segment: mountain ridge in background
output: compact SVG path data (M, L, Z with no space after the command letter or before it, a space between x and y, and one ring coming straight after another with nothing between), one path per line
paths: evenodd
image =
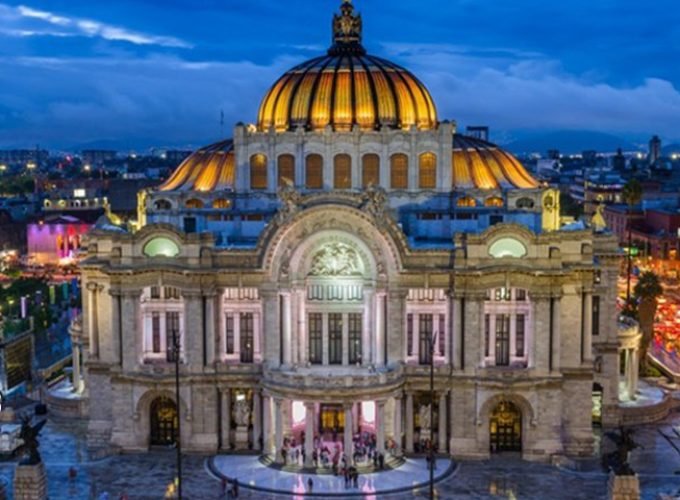
M641 148L630 140L611 134L600 132L583 130L577 131L564 130L564 131L526 133L514 140L503 144L504 148L518 155L536 153L543 155L549 150L554 149L558 150L563 154L577 154L589 150L594 150L601 153L614 152L620 148L625 151L636 151Z

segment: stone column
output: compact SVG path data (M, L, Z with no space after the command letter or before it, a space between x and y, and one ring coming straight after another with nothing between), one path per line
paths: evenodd
M229 389L222 390L222 448L226 450L231 449L231 390Z
M98 303L97 296L100 286L91 282L86 285L88 299L87 316L87 322L88 334L90 341L90 357L93 359L98 359L100 354L99 349L98 315Z
M592 290L585 291L584 304L584 334L583 357L583 362L588 363L592 362L592 315L593 317Z
M281 329L283 337L283 364L289 366L292 361L292 338L291 309L291 296L290 292L285 292L281 294L282 310L282 322Z
M142 334L139 330L138 321L138 312L140 293L139 291L125 291L122 297L122 315L121 319L122 327L122 353L123 357L122 364L124 372L133 371L137 366L142 350Z
M406 433L405 431L406 441L405 448L407 453L413 453L414 449L414 424L413 401L413 393L407 393L406 400Z
M552 369L556 372L560 371L561 363L561 351L560 347L561 341L561 297L554 297L553 304L553 320L552 318L553 332L552 357Z
M77 318L71 322L69 329L71 339L72 353L72 374L73 382L72 384L74 393L81 393L81 353L82 343L81 343L82 327L81 318Z
M446 416L447 410L447 397L446 393L441 393L439 398L438 415L438 449L440 453L445 453L447 450L447 428L446 424L447 420Z
M631 380L631 392L635 400L638 388L639 378L639 351L637 347L632 350L632 365L631 369L632 373Z
M305 460L304 467L313 467L314 465L313 459L314 443L315 434L314 430L315 412L315 404L307 402L305 405L306 412L305 419Z
M216 344L216 328L215 305L216 298L214 294L208 294L204 296L206 303L206 307L205 311L206 316L205 320L206 330L206 366L213 367L215 362Z
M299 359L301 364L305 365L307 364L309 355L307 331L306 302L306 297L304 288L297 291L298 305L298 333L297 331L299 346Z
M375 315L375 328L373 336L375 340L374 345L374 361L377 366L381 366L385 364L384 351L384 324L386 320L384 313L384 307L385 293L375 293L374 307Z
M453 319L452 330L453 330L451 338L452 346L451 350L453 358L451 362L454 370L460 369L460 349L462 333L461 328L462 324L462 301L460 297L453 296Z
M402 426L402 407L403 401L401 397L396 397L394 401L395 401L394 425L394 432L393 439L395 440L397 449L396 450L397 455L400 455L402 450L403 445Z
M282 406L283 400L278 398L274 399L274 419L275 441L275 462L283 465L283 458L282 454L283 444L283 421Z
M263 396L263 455L271 455L273 450L272 431L272 398L269 396Z
M184 310L184 324L179 327L184 329L180 332L181 359L184 359L192 372L203 366L202 330L204 324L203 319L202 298L202 294L188 290L182 290L185 305Z
M115 364L122 364L121 354L120 335L121 322L122 296L119 290L115 290L109 289L111 311L109 332L111 337L111 349L110 360ZM83 340L88 342L88 347L85 352L86 355L89 351L89 339L85 338Z
M373 330L371 325L375 324L372 316L374 295L373 290L364 290L364 297L363 328L362 337L362 365L365 366L372 364L373 356L372 346Z
M344 427L344 452L347 459L348 464L353 462L353 403L349 403L344 405L345 424Z
M253 449L258 450L262 450L262 422L262 397L259 390L254 390L253 393Z
M384 454L385 450L385 434L384 430L385 422L384 414L385 410L385 401L376 401L376 425L377 451Z

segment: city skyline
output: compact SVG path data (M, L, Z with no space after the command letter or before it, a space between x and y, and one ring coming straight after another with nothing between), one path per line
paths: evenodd
M31 147L38 143L51 148L104 143L154 143L159 146L194 146L229 136L236 121L254 122L261 97L279 75L296 64L324 52L329 44L329 14L338 2L329 0L312 3L299 0L273 4L259 0L247 3L202 1L198 6L184 0L165 2L149 0L102 5L79 1L0 2L0 147ZM456 119L460 125L490 124L496 141L507 142L532 132L563 130L594 130L637 141L657 132L666 142L680 139L675 118L680 108L680 70L668 63L680 43L677 14L668 0L647 7L631 1L571 2L567 5L524 1L502 6L468 0L461 0L441 6L430 0L415 5L404 1L390 2L389 8L360 0L354 3L364 17L365 44L371 53L389 58L416 72L433 94L441 119ZM224 110L224 133L219 123ZM413 23L404 29L404 18Z

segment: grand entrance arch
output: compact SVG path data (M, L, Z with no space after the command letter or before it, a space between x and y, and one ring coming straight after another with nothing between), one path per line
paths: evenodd
M501 401L496 406L490 415L489 427L490 437L490 449L492 453L509 452L518 452L522 450L522 417L521 410L513 403L509 401Z
M150 421L150 445L170 445L176 443L177 438L178 420L177 404L171 399L162 395L151 402L149 415Z

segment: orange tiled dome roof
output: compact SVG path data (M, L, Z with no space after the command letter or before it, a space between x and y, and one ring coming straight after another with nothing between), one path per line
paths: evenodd
M168 180L159 187L159 191L199 191L206 192L233 188L235 177L235 162L232 139L202 148L191 155L176 169Z

